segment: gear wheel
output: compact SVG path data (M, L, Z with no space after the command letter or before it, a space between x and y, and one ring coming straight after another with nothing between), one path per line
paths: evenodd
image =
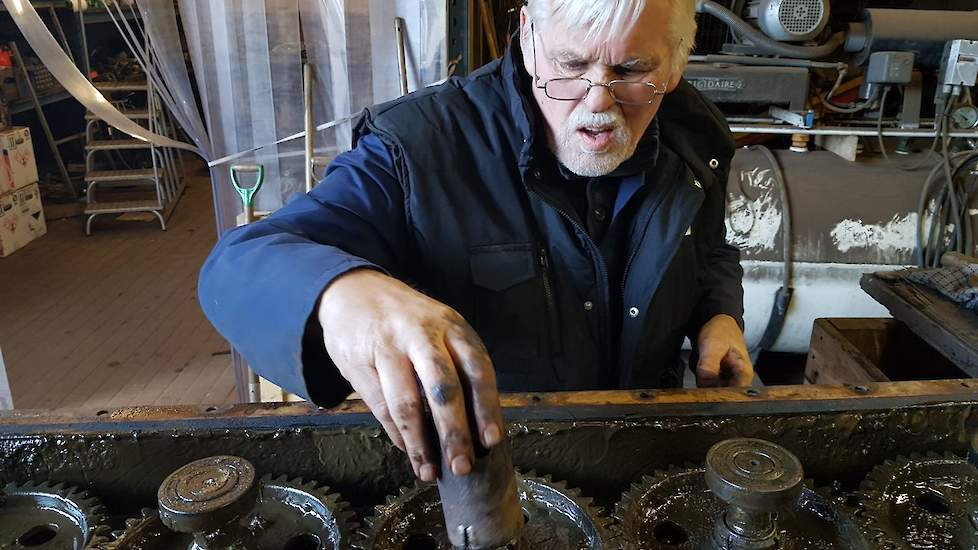
M594 549L609 548L612 538L608 519L603 516L600 508L592 504L592 499L582 496L577 489L568 489L565 482L554 482L549 476L538 477L532 472L525 475L517 472L516 477L518 492L526 522L517 548L539 550L562 550L567 548ZM440 496L436 484L419 482L413 486L401 488L399 496L388 496L386 504L375 507L375 515L366 520L366 528L361 531L355 546L363 550L452 550L445 528Z
M706 482L706 468L687 465L660 470L632 485L616 505L614 516L622 548L626 550L691 549L712 548L714 528L718 519L727 511L727 504L712 493ZM824 492L810 489L811 483L806 481L794 509L778 515L778 548L787 549L817 548L822 549L869 549L859 528Z
M863 523L878 546L900 548L929 548L937 550L961 550L978 548L978 469L954 454L941 455L930 453L897 458L874 468L864 480L856 494L864 516Z
M95 546L107 540L107 535L110 529L105 507L88 492L60 483L56 484L27 482L7 484L0 492L5 498L0 505L0 548L15 549L43 545L47 548L85 548Z
M289 480L284 476L273 478L267 475L259 481L259 498L253 510L241 519L241 523L254 533L260 549L318 550L348 550L356 525L352 522L353 510L337 494L329 492L329 488L299 479ZM105 550L151 550L189 549L194 545L193 535L173 532L164 526L156 510L145 509L142 518L127 519L125 532L116 533L116 540L104 546Z

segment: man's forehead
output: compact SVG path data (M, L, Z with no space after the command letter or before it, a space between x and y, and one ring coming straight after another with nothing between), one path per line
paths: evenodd
M664 50L668 46L659 37L642 32L632 32L601 40L584 40L585 32L578 30L565 28L555 22L550 22L537 31L543 31L547 54L551 57L560 60L581 60L589 62L599 62L611 65L642 64L658 65L663 54L668 54Z
M581 61L589 63L602 63L610 65L632 66L659 65L659 57L651 44L641 48L625 44L607 43L590 45L568 41L572 43L561 43L553 44L547 51L548 56L559 61Z
M658 58L654 53L640 54L626 54L609 59L606 55L593 51L589 52L584 49L568 48L559 48L555 51L550 52L551 57L560 60L578 60L590 63L599 62L622 66L658 64Z

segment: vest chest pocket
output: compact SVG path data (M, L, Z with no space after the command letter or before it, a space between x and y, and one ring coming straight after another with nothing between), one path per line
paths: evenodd
M512 360L538 358L547 332L548 315L544 287L534 246L527 244L479 246L470 250L470 268L474 294L475 316L473 323L475 329L487 347L498 371L521 367Z

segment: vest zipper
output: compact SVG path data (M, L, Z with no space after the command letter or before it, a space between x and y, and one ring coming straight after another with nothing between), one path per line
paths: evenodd
M548 331L551 348L550 353L551 357L556 356L560 350L560 328L558 325L559 321L557 313L557 308L552 286L550 265L547 253L545 247L540 246L539 251L539 259L543 276L543 282L546 301L547 315L550 327Z
M584 239L591 255L597 265L600 278L599 291L602 296L599 304L604 322L599 323L604 358L608 362L612 356L610 339L608 331L611 322L610 315L609 277L606 266L600 252L586 231L564 210L543 199L541 195L527 186L528 192L544 204L553 209L570 223Z

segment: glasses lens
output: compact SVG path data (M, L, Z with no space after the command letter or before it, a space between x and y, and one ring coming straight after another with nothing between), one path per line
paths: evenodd
M560 100L576 100L584 98L587 94L588 89L590 85L588 81L578 78L559 78L550 80L546 83L546 87L545 91L549 98Z
M655 96L656 89L654 86L644 82L629 82L619 81L611 84L611 90L613 95L619 102L629 104L647 104L651 103Z

